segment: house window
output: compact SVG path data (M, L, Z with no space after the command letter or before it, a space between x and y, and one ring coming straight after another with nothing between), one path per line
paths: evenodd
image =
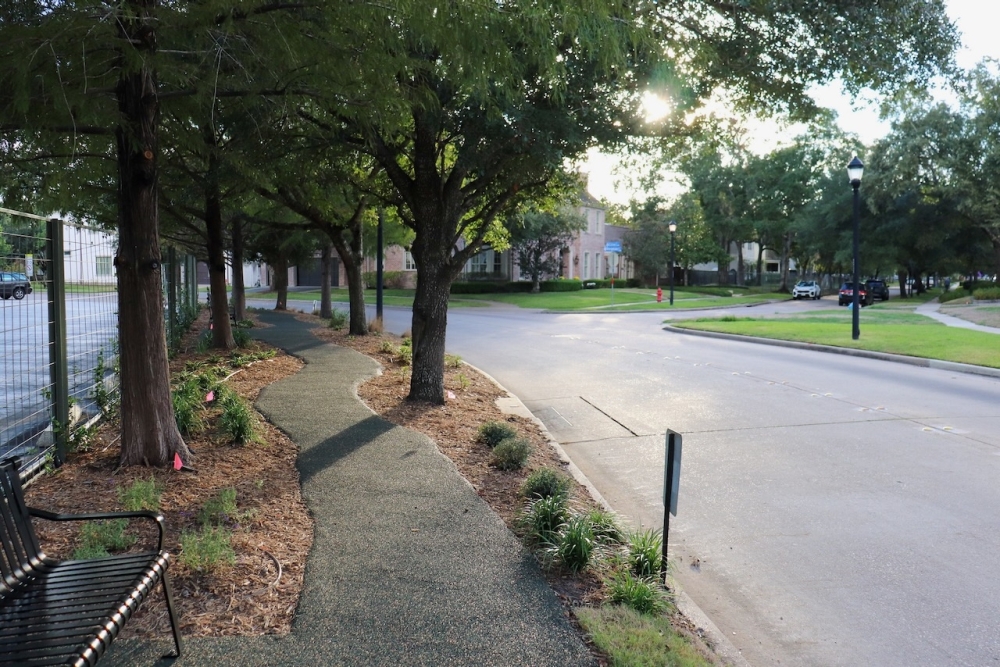
M779 270L779 262L766 262L766 272L773 273L777 273Z
M489 259L487 251L483 251L472 257L469 261L468 269L470 273L476 273L480 274L487 273L489 268Z
M493 272L497 274L502 274L502 254L494 251L493 256L494 261L493 264Z
M96 275L100 277L112 276L112 258L109 256L96 256Z
M404 271L416 271L417 269L412 253L409 251L405 251L405 260Z
M601 253L595 253L594 268L594 272L593 277L597 279L604 279L604 274L602 262L602 257Z
M585 280L590 278L590 253L585 251L584 256L584 262L582 278Z

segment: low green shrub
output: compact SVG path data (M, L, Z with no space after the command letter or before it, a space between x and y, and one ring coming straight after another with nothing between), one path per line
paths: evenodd
M479 426L477 440L492 448L499 444L503 440L517 436L517 431L511 424L502 421L490 420Z
M556 495L566 495L570 487L570 479L555 470L548 468L541 468L530 473L520 488L520 495L529 498L546 498Z
M178 560L188 567L199 572L207 572L235 565L235 553L231 544L231 532L224 527L210 526L205 526L199 531L183 531L180 537L181 552Z
M994 300L1000 300L1000 287L983 287L973 290L973 297L977 300L987 301Z
M160 510L160 499L164 487L152 476L148 480L136 479L131 485L118 489L118 499L126 511L139 511L143 510L156 511Z
M554 495L546 498L540 498L529 502L523 514L519 517L518 524L525 535L527 542L535 544L550 544L555 543L560 527L566 523L569 518L569 513L566 496Z
M462 365L462 359L459 355L449 354L445 354L445 368L460 368Z
M595 541L591 523L587 515L578 515L572 517L560 527L556 543L548 549L548 553L552 556L562 565L573 572L577 572L586 568L589 564L595 548Z
M236 489L228 487L220 490L217 494L207 501L198 513L198 520L203 526L216 525L223 525L237 516Z
M128 519L112 519L114 520L88 522L81 527L80 536L80 545L73 553L73 559L89 559L106 557L115 552L125 551L136 543L137 537L127 532L128 524Z
M189 378L172 391L172 400L176 425L182 435L191 435L199 432L204 428L203 405L205 393L197 378Z
M519 437L511 437L503 440L494 447L491 456L491 465L503 471L517 470L524 466L531 452L531 446L527 439Z
M332 311L328 326L330 328L337 330L343 329L347 326L349 319L348 313L344 311L336 309Z
M541 281L540 286L541 292L560 292L579 291L583 289L583 285L581 281L577 279L561 279L557 280Z
M599 542L607 544L615 544L619 545L624 544L628 538L620 526L617 517L612 513L604 510L596 509L589 512L588 517L590 521L595 539Z
M237 327L232 328L233 337L237 347L240 348L245 348L249 346L253 343L253 339L249 332L245 329Z
M664 611L667 606L667 601L660 586L651 578L638 577L629 571L621 571L609 583L609 598L612 603L626 606L641 614L655 614Z
M639 577L651 577L660 571L662 552L662 537L659 531L652 529L638 530L629 535L628 556L629 567L634 574Z
M205 330L198 337L196 345L196 352L199 354L206 354L212 347L212 330Z
M407 273L402 271L383 271L383 287L387 289L407 289ZM365 289L376 289L377 285L377 272L363 272L362 279Z
M241 445L260 441L260 425L256 414L247 401L233 391L225 391L221 400L222 412L220 421L223 431L229 435L233 441Z
M972 293L963 289L955 289L941 294L938 298L940 303L945 303L961 299L967 299L973 297Z
M397 351L399 358L399 362L404 366L411 366L413 353L412 346L412 338L403 338Z

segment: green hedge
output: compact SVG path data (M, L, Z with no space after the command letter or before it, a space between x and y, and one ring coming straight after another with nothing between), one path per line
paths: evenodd
M957 290L952 290L942 293L939 297L939 302L942 303L970 297L973 295L970 292L963 289L955 289Z
M405 272L399 271L383 271L383 287L387 289L403 289L407 288ZM362 272L362 279L366 289L376 289L377 285L377 272Z
M973 290L973 297L977 300L981 300L985 301L992 300L1000 300L1000 287L984 287Z
M529 281L507 282L492 282L477 281L473 282L452 282L450 293L455 294L478 294L501 293L527 293L531 291L533 284ZM541 281L539 289L543 292L556 292L577 291L582 289L582 283L578 280L561 280L553 280Z

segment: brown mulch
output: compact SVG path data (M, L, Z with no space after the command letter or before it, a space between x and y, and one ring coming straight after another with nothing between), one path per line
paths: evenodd
M296 463L297 447L277 429L261 420L262 442L239 446L232 442L211 423L203 433L185 439L195 456L191 464L196 473L138 467L118 468L117 423L104 424L85 451L77 452L54 474L41 477L26 490L28 504L67 513L121 510L117 492L138 480L156 479L163 489L159 508L166 521L165 548L173 555L169 571L184 637L241 635L288 634L301 590L305 560L313 540L313 523L301 499ZM223 488L236 488L238 516L229 518L236 564L209 572L197 572L183 564L180 546L181 532L198 530L198 511ZM297 372L303 365L298 359L279 352L276 356L232 371L225 384L252 402L263 387ZM151 600L146 602L125 629L123 636L162 636L170 630L159 587ZM58 523L35 521L45 552L57 557L68 557L78 543L78 522ZM169 363L174 377L190 363L224 363L227 355L194 353L197 334L207 327L207 310L184 343L187 350ZM155 546L155 529L144 530L142 522L133 522L145 548ZM208 408L209 417L219 414L218 408Z

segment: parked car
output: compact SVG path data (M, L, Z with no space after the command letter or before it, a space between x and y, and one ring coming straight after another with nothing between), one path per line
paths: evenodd
M798 282L794 287L792 291L793 299L806 298L819 299L821 295L821 289L819 285L816 281L807 281L803 280Z
M854 282L844 282L841 286L838 295L838 302L840 306L845 306L853 302L854 290ZM859 290L859 302L862 307L873 304L871 293L870 293L863 284Z
M889 300L889 289L885 281L877 279L872 279L865 282L865 286L868 292L872 295L872 300L877 299L881 301Z
M16 300L21 300L28 294L32 293L33 289L31 283L25 274L12 272L0 272L0 297L6 300L13 296Z

